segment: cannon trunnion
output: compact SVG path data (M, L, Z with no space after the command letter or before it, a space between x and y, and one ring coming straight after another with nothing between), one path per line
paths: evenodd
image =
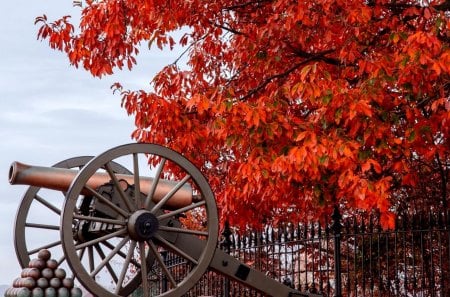
M208 268L271 296L319 296L313 294L299 292L274 280L244 264L217 248L219 222L214 195L206 179L192 163L178 153L167 148L152 144L128 144L111 149L96 157L80 157L66 160L51 167L31 166L15 162L11 167L9 177L11 184L30 184L20 204L15 223L15 245L20 264L24 267L30 261L30 256L45 248L59 250L62 254L59 264L68 266L81 285L96 296L108 297L127 296L138 290L142 292L142 296L182 296L198 282ZM34 204L38 204L45 210L57 217L59 222L51 224L33 221L32 209ZM162 256L166 251L175 254L187 264L183 273L174 273ZM27 242L34 240L34 232L28 232L29 229L45 232L58 232L59 240L47 242L43 235L37 247ZM164 276L168 285L163 288L152 288L151 279L156 270ZM61 192L59 206L54 204L55 198L49 197L56 192ZM127 169L122 163L126 163L132 169Z

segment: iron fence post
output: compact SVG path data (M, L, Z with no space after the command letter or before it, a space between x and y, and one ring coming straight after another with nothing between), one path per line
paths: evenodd
M334 232L334 263L335 285L335 297L342 297L342 293L341 270L341 230L342 226L340 221L341 219L341 215L337 206L334 209L332 216L333 221L332 228Z
M224 229L222 233L223 239L223 240L220 245L223 250L228 254L232 253L231 252L231 247L232 243L231 238L232 233L228 221L225 221ZM227 278L225 278L224 283L223 293L223 297L227 297L231 296L230 293L230 280Z
M168 281L166 276L163 272L162 275L162 282L161 280L162 291L165 292L168 290ZM162 250L160 253L163 259L163 263L167 266L169 264L168 261L167 256L168 258L168 252L166 250Z

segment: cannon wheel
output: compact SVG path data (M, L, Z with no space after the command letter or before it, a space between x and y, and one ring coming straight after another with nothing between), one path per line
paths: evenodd
M49 249L53 255L61 255L63 252L60 240L52 240L59 237L60 228L58 216L59 218L62 212L62 208L51 200L48 193L43 192L41 187L30 186L25 192L19 205L15 219L14 238L15 249L18 260L22 268L28 267L32 256L37 257L38 252L42 249ZM92 156L81 156L64 160L52 166L58 168L76 169L79 170L93 158ZM32 246L27 239L27 230L31 231L35 234L45 234L45 232L52 231L59 232L54 236L41 236L42 240L39 240L38 246ZM33 210L38 210L40 214L37 214L39 218L48 217L54 217L58 224L44 224L36 222L33 218ZM117 163L113 162L110 166L114 172L122 174L132 174L128 169ZM130 281L125 289L127 291L134 291L139 285L141 278L137 277L132 281ZM57 259L59 265L64 265L65 257L63 254L60 259ZM63 200L64 196L58 191L51 191Z
M37 247L31 247L28 243L26 230L29 229L38 233L41 231L54 230L59 232L60 228L59 225L46 225L32 222L30 216L32 215L31 211L32 205L36 204L40 212L39 214L40 218L51 215L56 215L59 217L61 214L61 208L54 204L42 193L40 193L41 187L30 186L26 191L21 200L15 217L14 240L15 248L17 257L22 268L28 267L30 260L30 256L37 255L40 249L61 249L61 241L52 242L48 242ZM85 164L93 158L92 156L81 156L64 160L52 166L57 168L78 169L82 168ZM117 164L113 164L113 171L120 173L129 174L129 171L124 167L116 163ZM64 196L54 191L64 199ZM61 263L65 259L60 259Z
M192 163L173 150L158 145L141 143L123 145L107 151L91 160L79 173L73 182L66 196L63 210L61 236L63 248L69 265L83 286L95 295L104 297L127 296L132 292L125 292L122 288L127 285L127 279L139 275L141 279L140 289L144 297L150 296L173 297L182 295L196 284L209 266L216 248L218 235L218 217L214 196L206 179ZM111 162L117 162L127 160L133 166L134 194L126 194L120 180L110 170L106 170L110 177L114 187L120 194L122 206L117 207L95 189L90 188L87 184L90 178L102 168L108 168ZM83 197L80 193L88 189L95 198L109 207L112 215L106 218L102 217L81 215L76 210ZM205 245L196 260L173 243L179 234L195 236L205 241ZM172 272L162 256L163 250L176 254L187 262L188 272L181 278ZM167 207L167 202L187 185L191 186L194 197L199 197L186 206L174 210ZM91 226L98 223L104 224L101 235L91 236L89 240L82 240L74 237L73 229L82 224ZM115 247L106 254L91 258L89 263L81 261L78 253L98 245L111 245ZM156 264L169 285L156 293L151 281ZM193 213L202 213L203 221L202 228L180 223L179 217L188 217ZM153 201L160 184L172 179L175 184L158 203ZM144 175L153 178L153 182L145 189L139 189L144 171L149 173ZM141 237L136 230L143 230L147 235ZM153 261L140 261L145 258ZM143 170L138 168L146 164ZM148 163L154 166L149 168Z

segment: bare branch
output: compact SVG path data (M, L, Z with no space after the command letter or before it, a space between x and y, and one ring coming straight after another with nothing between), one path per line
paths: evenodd
M276 79L282 78L287 76L294 71L300 67L312 61L318 60L322 60L326 54L328 54L334 51L335 50L329 50L316 54L311 54L310 57L294 65L285 71L268 77L259 85L244 96L239 99L240 101L244 101L246 100L264 88L271 82Z
M255 4L258 5L267 2L271 2L271 0L262 0L258 1L251 1L234 5L225 7L222 9L229 11L233 11L235 10L244 8L248 6L255 5Z

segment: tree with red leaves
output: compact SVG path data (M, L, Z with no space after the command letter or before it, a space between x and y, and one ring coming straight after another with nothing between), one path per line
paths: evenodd
M450 2L441 0L418 1L390 0L351 0L292 1L286 0L215 1L207 0L87 0L80 2L81 20L76 31L68 15L50 23L45 16L36 18L40 26L38 38L48 40L51 47L66 53L72 66L82 67L98 78L125 67L132 68L143 43L171 50L176 44L186 47L187 65L169 64L151 79L152 88L145 90L130 90L118 83L112 86L122 94L123 107L135 117L136 128L132 135L137 141L164 144L182 153L196 164L207 177L216 195L221 215L233 224L261 224L269 220L326 217L337 204L344 212L379 211L383 227L393 227L394 213L407 200L408 195L425 177L436 184L434 196L435 205L448 207L450 97Z

